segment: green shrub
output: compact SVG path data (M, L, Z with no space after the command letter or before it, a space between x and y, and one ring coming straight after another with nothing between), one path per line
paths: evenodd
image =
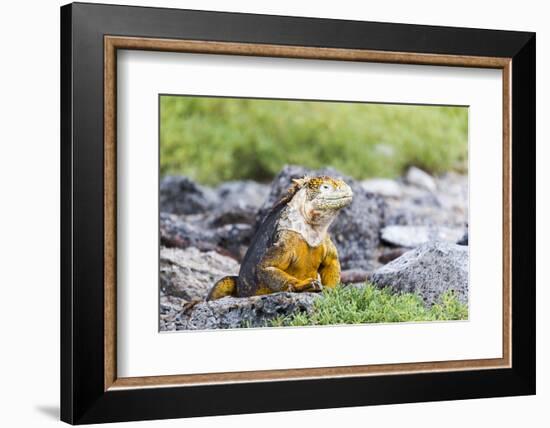
M357 179L372 177L397 177L409 166L416 165L435 174L450 170L465 171L467 167L468 108L455 107L398 105L218 98L175 96L162 96L160 102L160 153L161 175L174 174L185 175L206 184L214 184L233 179L269 180L286 164L297 164L312 168L332 166Z
M468 310L467 306L459 302L451 292L442 296L441 302L427 309L418 295L412 294L395 294L386 289L381 289L369 284L364 287L340 287L323 290L323 298L316 300L311 314L297 313L290 316L277 318L271 321L270 326L298 326L377 323L448 320L466 320L468 316Z

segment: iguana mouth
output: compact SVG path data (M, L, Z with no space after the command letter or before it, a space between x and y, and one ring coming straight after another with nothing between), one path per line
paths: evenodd
M343 195L341 196L337 196L323 197L319 197L320 200L330 201L345 200L351 200L353 196L349 195Z
M352 201L352 196L348 193L340 195L329 195L318 197L315 205L316 205L318 209L338 209L343 208L349 205Z

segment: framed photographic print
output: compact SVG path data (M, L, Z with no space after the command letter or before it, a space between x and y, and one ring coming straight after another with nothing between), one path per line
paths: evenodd
M75 424L535 394L535 37L533 33L75 3L61 8L61 176L62 205L61 362L61 420Z

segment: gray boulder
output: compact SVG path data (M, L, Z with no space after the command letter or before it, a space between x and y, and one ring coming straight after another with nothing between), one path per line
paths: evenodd
M437 188L436 182L431 175L422 170L414 166L409 168L404 179L410 184L429 191L434 192Z
M254 231L252 226L248 224L235 223L216 228L213 232L216 238L217 245L225 250L233 257L240 261L242 260L251 242L251 239Z
M331 227L330 234L338 250L342 269L362 269L369 270L373 268L373 261L375 257L375 251L380 242L379 236L383 221L384 203L382 198L365 190L360 182L345 176L334 168L325 168L318 170L312 170L300 166L286 165L273 180L268 198L257 216L257 226L269 211L273 204L281 198L290 186L293 179L302 177L306 175L312 176L325 175L342 178L349 184L353 191L354 195L352 204L341 211Z
M409 251L391 262L377 269L371 277L371 282L381 287L390 287L394 292L416 293L422 297L426 305L430 306L439 302L442 295L446 292L452 290L463 304L468 302L468 247L442 242L431 242Z
M404 199L395 204L388 202L385 218L385 225L415 225L438 226L463 227L466 221L466 216L449 211L441 208L437 202L431 203L428 201L412 201Z
M185 249L161 247L160 258L160 286L162 294L181 298L188 301L204 299L216 281L226 275L237 275L240 265L233 259L212 251L202 252L193 246Z
M193 214L202 213L211 209L218 203L218 197L215 191L210 188L199 185L187 177L177 176L165 176L160 183L160 211L163 212L177 214Z
M169 331L176 330L176 324L178 321L178 317L187 302L184 299L172 296L167 296L161 291L160 302L160 326L159 324L160 331Z
M267 197L269 192L269 185L259 183L249 180L235 181L225 182L215 189L219 202L215 208L211 211L209 218L209 225L212 227L219 227L231 224L244 224L253 225L255 224L257 212L261 208Z
M233 206L226 206L223 201L221 205L212 210L205 218L205 227L214 228L222 227L227 225L236 224L240 224L255 225L257 209L245 208Z
M401 197L402 193L402 189L400 183L394 180L390 179L385 179L371 179L362 181L362 186L367 192L379 195L383 197L392 198L397 198Z
M217 239L214 233L201 225L188 221L183 217L172 214L160 212L160 237L161 245L168 247L176 247L180 248L195 247L202 250L215 250L217 245Z
M260 183L250 180L243 180L241 181L229 181L224 183L217 187L216 191L219 198L223 203L225 205L229 205L241 209L257 211L264 203L270 191L270 186L267 184Z
M386 205L385 212L385 225L416 225L435 226L464 227L467 222L468 214L468 176L452 173L447 173L433 179L437 187L436 191L428 190L424 187L408 184L406 178L401 185L402 196L398 198L385 198Z
M431 241L442 241L455 243L462 238L464 232L462 228L452 228L441 226L410 226L395 225L384 227L381 231L381 236L382 240L395 246L402 247L413 248Z
M356 269L371 270L376 266L377 248L380 243L380 232L383 220L383 202L376 196L369 194L357 186L352 186L354 195L352 204L342 210L330 228L330 234L337 248L342 269Z
M287 316L299 312L311 313L314 301L320 296L314 293L295 293L283 292L268 295L243 298L226 297L218 300L198 303L190 309L181 311L174 322L176 329L194 330L213 329L224 329L246 327L265 327L269 321L281 316Z
M217 227L208 222L207 217L202 216L192 219L193 216L179 216L172 214L160 213L160 237L161 245L165 247L185 248L194 247L202 251L215 251L223 255L227 255L239 260L241 260L250 242L254 229L250 224L232 223Z

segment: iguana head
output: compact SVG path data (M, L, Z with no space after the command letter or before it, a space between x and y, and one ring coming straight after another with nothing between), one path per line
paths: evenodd
M325 238L328 229L340 210L351 203L353 195L351 188L342 180L326 176L306 177L293 180L293 184L285 195L276 206L285 206L277 225L279 230L291 230L297 232L307 241L310 246L315 247L322 243Z
M352 201L353 193L350 187L343 180L334 178L328 176L306 177L293 180L293 186L289 191L291 198L289 202L294 208L298 209L306 223L315 226L328 226L336 216L339 210L349 205Z
M338 210L350 204L352 200L353 194L351 188L343 180L334 178L328 176L306 177L292 181L305 191L305 201L312 209L321 211L328 210Z

